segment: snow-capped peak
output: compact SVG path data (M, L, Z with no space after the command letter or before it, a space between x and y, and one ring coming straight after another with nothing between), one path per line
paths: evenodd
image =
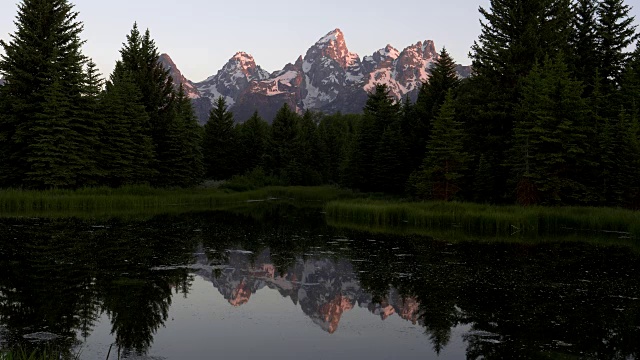
M366 92L372 90L376 84L387 84L395 98L400 99L406 95L415 96L419 88L430 76L429 70L438 57L433 40L419 41L405 48L401 51L389 44L363 58L348 50L343 32L338 27L321 37L300 57L293 63L288 64L282 69L269 73L257 66L253 56L243 51L237 52L217 74L200 83L194 84L203 99L213 101L222 95L240 122L246 119L258 108L264 118L271 119L284 102L296 109L311 109L329 112L341 111L347 113L361 111L367 99ZM207 106L201 105L200 118L206 119L208 114Z
M307 64L310 64L318 61L324 58L329 58L335 61L345 70L359 61L359 57L357 54L349 52L344 37L344 35L340 29L337 28L328 33L314 44L308 51L304 59Z
M232 68L239 69L246 71L250 69L255 69L256 65L254 58L249 54L245 52L237 52L229 61L227 65Z
M342 32L339 28L337 28L332 31L326 34L326 35L316 42L316 45L320 45L332 42L340 42L340 41L344 42L344 36Z
M383 57L387 58L396 59L398 58L400 54L398 50L388 43L385 48L379 50L377 53Z
M240 63L241 64L255 64L255 61L252 55L242 51L238 51L232 58L232 60L234 60Z

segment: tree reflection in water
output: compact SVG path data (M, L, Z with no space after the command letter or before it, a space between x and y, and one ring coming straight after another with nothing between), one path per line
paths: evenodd
M174 295L188 297L194 275L209 280L230 304L241 306L252 300L250 296L264 288L276 289L282 297L290 298L313 322L329 333L337 332L343 314L359 306L382 320L395 315L422 327L435 353L439 353L451 343L453 329L462 326L469 330L463 335L468 359L588 357L595 358L638 358L640 349L640 293L640 256L629 248L601 247L581 243L489 244L469 242L450 244L424 237L373 234L327 227L317 208L260 205L249 213L226 213L220 212L159 216L144 220L0 219L0 325L4 348L42 346L24 339L34 334L56 334L55 345L69 354L90 335L100 315L107 314L116 344L126 354L144 355L153 345L155 333L166 323Z

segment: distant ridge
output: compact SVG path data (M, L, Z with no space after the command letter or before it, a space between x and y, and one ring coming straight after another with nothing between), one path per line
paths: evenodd
M300 113L308 109L329 113L360 113L366 102L367 94L378 83L386 84L394 97L399 100L407 95L415 99L422 83L428 80L430 74L429 69L439 57L435 43L431 40L420 41L399 51L390 44L370 55L362 57L349 51L342 30L335 29L325 35L309 48L304 56L299 56L297 60L270 74L259 66L251 55L245 52L238 52L214 75L199 83L194 83L184 77L169 55L162 54L160 61L169 70L176 84L182 84L194 104L200 123L206 123L213 102L222 95L238 122L243 122L256 110L268 121L272 120L279 108L286 103ZM471 72L470 66L459 65L457 70L460 77L469 77Z

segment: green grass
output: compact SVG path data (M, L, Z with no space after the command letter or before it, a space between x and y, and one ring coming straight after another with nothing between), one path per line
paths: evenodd
M28 352L24 350L8 351L4 351L0 350L0 360L49 360L72 359L79 359L79 354L74 356L72 355L64 355L63 353L55 351L50 351L46 350L42 351L35 350L31 352Z
M108 188L89 188L77 190L53 190L43 191L21 190L0 190L0 216L13 216L25 214L68 213L80 212L85 213L128 212L150 211L163 212L178 209L182 211L192 209L203 210L236 204L249 203L256 201L267 201L275 199L283 199L304 202L324 202L340 198L352 196L351 192L328 186L316 187L269 187L257 190L242 192L234 192L229 190L211 189L177 189L173 190L157 189L145 186L135 186L116 189Z
M325 207L327 218L342 224L349 223L381 228L392 228L403 227L417 229L439 230L454 229L459 233L477 236L506 238L511 236L548 237L579 232L586 236L608 234L636 239L640 236L640 212L620 209L581 207L532 207L484 205L468 203L420 202L404 202L363 199L330 201Z

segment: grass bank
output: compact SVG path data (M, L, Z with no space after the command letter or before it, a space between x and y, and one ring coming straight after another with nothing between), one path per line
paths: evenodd
M364 199L330 201L324 208L330 222L342 224L364 225L376 228L399 228L433 230L444 230L453 229L458 233L476 236L495 237L553 237L570 233L583 233L587 236L609 234L618 238L640 239L640 212L620 209L580 207L531 207L486 205L467 203L421 202L399 202Z
M51 190L43 191L21 190L0 190L0 216L9 216L28 213L65 212L97 212L153 210L160 210L179 209L183 210L194 209L202 210L232 204L248 203L278 199L323 203L331 200L352 196L351 192L328 186L316 187L269 187L257 190L242 192L218 189L159 189L143 186L134 186L116 189L108 188L89 188L77 190Z

